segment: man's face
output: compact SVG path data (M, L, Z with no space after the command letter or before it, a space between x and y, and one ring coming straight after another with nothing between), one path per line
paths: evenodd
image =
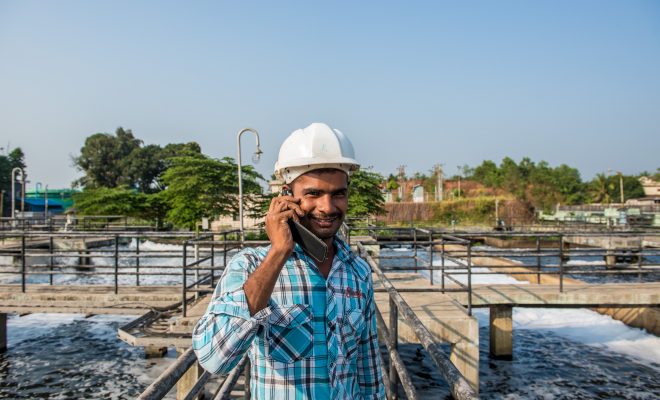
M344 219L348 205L348 179L345 173L339 170L316 172L312 171L298 177L290 186L293 193L293 197L301 199L300 207L306 212L306 216L300 222L320 239L331 239L339 229Z

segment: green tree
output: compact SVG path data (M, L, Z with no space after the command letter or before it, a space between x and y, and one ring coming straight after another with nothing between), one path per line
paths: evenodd
M195 142L175 144L169 144L162 148L157 145L151 145L143 146L143 142L135 137L130 129L125 130L119 126L114 135L99 133L90 136L86 139L79 156L74 158L74 163L84 174L74 185L93 188L103 187L112 188L120 186L127 186L149 194L156 193L164 189L161 177L170 164L169 159L173 157L201 154L200 146Z
M380 186L384 179L382 175L369 169L360 169L351 175L349 187L349 208L347 214L351 217L358 217L383 214L385 212L384 207L384 200Z
M500 172L497 166L493 161L489 160L484 160L481 165L477 166L474 170L473 174L472 179L483 184L488 187L492 187L497 188L501 187L501 181Z
M600 173L595 176L595 178L589 183L589 187L588 191L591 202L609 204L612 199L611 194L614 190L614 184L604 173Z
M102 187L98 188L86 188L81 192L73 194L74 206L78 214L85 215L121 215L139 217L143 215L146 205L146 196L126 186L119 186L121 187L109 188Z
M609 178L614 182L614 188L611 194L614 201L616 202L620 202L621 196L620 182L620 178L624 179L623 180L623 187L624 201L630 199L644 197L645 195L643 188L640 181L636 176L626 175L618 176L620 175L614 175Z
M132 131L118 127L114 136L106 133L98 133L90 136L86 139L79 156L73 159L75 166L85 174L73 184L80 186L94 188L102 187L113 188L122 185L132 185L133 182L128 182L126 171L126 160L133 151L140 148L142 141L134 137Z
M203 155L190 155L170 158L171 165L161 177L167 188L161 193L169 208L166 218L176 226L194 229L196 225L203 217L214 218L225 215L238 215L238 183L237 166L232 158L226 157L220 160L210 158ZM243 184L243 190L246 200L245 205L256 204L255 198L261 194L261 188L257 181L264 178L255 171L253 166L242 166Z

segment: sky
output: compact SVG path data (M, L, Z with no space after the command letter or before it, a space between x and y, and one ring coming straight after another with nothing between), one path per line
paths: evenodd
M69 187L81 174L71 163L88 136L98 132L112 133L121 125L149 145L198 141L204 153L217 158L237 155L236 135L245 126L258 130L264 154L256 169L269 178L281 143L292 131L321 121L344 132L352 141L361 164L387 176L404 164L408 175L427 172L440 163L448 176L457 173L459 165L475 166L488 159L499 163L506 155L518 161L525 156L557 166L564 163L579 169L584 180L609 170L632 174L660 168L660 1L360 1L224 1L0 1L0 153L19 146L25 151L29 187L39 182L52 188ZM244 163L249 162L255 139L246 133L242 141Z

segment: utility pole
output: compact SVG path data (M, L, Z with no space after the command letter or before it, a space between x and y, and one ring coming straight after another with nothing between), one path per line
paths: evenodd
M620 192L620 201L623 206L625 200L624 195L623 175L622 172L618 171L616 171L617 175L619 176ZM616 172L611 169L608 169L608 173L611 173Z
M439 163L434 165L434 168L437 182L436 187L435 200L438 201L443 201L443 172L442 167L444 164Z
M404 201L404 189L405 171L406 165L401 165L397 168L398 170L398 177L399 181L398 196L401 201Z
M458 197L460 200L461 196L461 166L457 166L458 172Z

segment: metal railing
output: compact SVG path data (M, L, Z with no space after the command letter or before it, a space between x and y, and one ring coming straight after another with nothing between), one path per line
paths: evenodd
M190 293L194 293L195 301L202 294L212 293L218 280L228 261L229 255L246 246L255 246L268 244L268 241L258 240L240 240L240 230L236 229L201 236L187 240L183 243L182 280L182 317L187 316ZM258 229L244 230L246 236L262 236L263 231ZM217 264L215 259L220 253L222 257L222 264ZM191 273L193 281L188 281ZM193 254L192 261L190 255L191 250Z
M344 238L349 240L357 235L366 236L371 238L358 244L359 252L367 261L382 283L384 288L375 290L388 292L390 312L390 320L388 329L379 308L376 315L380 343L386 347L389 355L389 365L384 367L383 376L388 398L393 399L399 397L399 387L408 399L418 398L414 383L398 351L398 320L400 315L413 330L443 377L447 380L453 396L461 399L478 398L476 393L448 359L427 329L404 300L400 293L419 291L438 292L468 292L467 314L472 312L471 296L474 276L504 274L508 275L535 274L540 282L542 275L557 276L562 291L564 277L568 275L593 274L606 277L631 273L654 274L660 272L648 258L660 255L660 249L638 247L626 249L565 248L567 233L465 232L449 232L437 229L407 228L386 228L373 226L353 227L344 226L341 231ZM198 294L212 291L214 283L220 278L212 272L222 269L211 264L211 258L195 257L193 262L184 263L185 274L198 274L192 284L184 284L183 303L191 291ZM387 272L412 272L429 271L429 282L435 287L413 288L395 288L387 276ZM242 243L231 236L232 232L227 232L222 239L203 237L188 240L185 247L210 249L214 246L221 246L225 256L249 243ZM608 264L568 265L566 261L572 257L630 257L634 249L635 263L620 264L614 269ZM526 240L528 247L498 248L480 246L486 237ZM407 247L410 253L401 256L371 255L366 251L370 245L376 245L382 251L381 247ZM239 374L249 371L249 367L242 364L234 369L228 378L223 379L221 387L230 392ZM389 267L382 265L383 260L395 261L399 259L413 260L411 265ZM629 236L640 232L609 232L606 237L615 238ZM513 266L509 263L505 265L488 260L506 260L512 258L518 260ZM186 398L196 395L204 384L200 381ZM579 235L604 236L588 231ZM246 376L245 385L249 385L249 376ZM439 272L440 282L435 276ZM466 280L458 279L462 274ZM140 397L154 399L161 397ZM252 242L256 245L265 242ZM209 379L202 375L202 380Z
M82 216L68 215L57 214L59 215L40 216L8 218L4 217L0 218L0 231L44 231L48 232L65 231L136 231L158 231L159 226L156 222L150 221L146 221L122 215L100 215Z
M116 294L121 286L166 285L179 285L182 274L181 264L171 262L181 258L183 248L148 248L144 246L146 242L180 245L188 238L194 237L193 233L174 233L121 231L114 233L99 232L93 233L68 232L64 233L36 232L0 232L0 282L11 284L20 284L23 293L29 285L53 285L57 284L78 285L96 285L113 286ZM149 277L167 277L158 280ZM72 278L81 278L73 282Z
M478 395L436 343L431 332L424 325L383 272L376 261L369 255L364 245L358 242L358 249L361 256L367 261L371 268L378 276L381 284L389 294L389 330L385 325L380 309L377 309L377 324L380 333L379 339L385 342L390 356L390 362L388 374L382 374L386 380L386 384L388 399L398 399L398 387L401 382L408 399L418 399L417 394L411 379L403 363L397 350L398 344L398 319L400 314L413 330L422 345L428 353L441 374L446 381L454 398L459 400L468 399L478 399Z

